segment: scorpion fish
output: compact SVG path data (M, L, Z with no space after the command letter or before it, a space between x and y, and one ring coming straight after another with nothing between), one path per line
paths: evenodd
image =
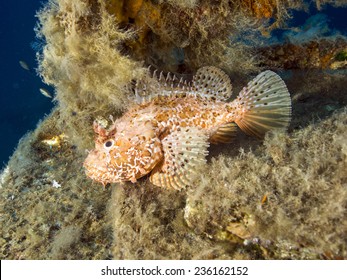
M207 66L199 69L190 83L169 74L167 76L154 74L137 82L134 91L134 101L125 114L120 118L115 120L108 129L95 120L93 125L96 136L95 143L95 149L90 151L84 162L84 166L88 177L105 185L109 183L130 181L134 183L140 178L150 173L149 179L154 185L170 189L181 189L192 184L199 172L199 168L205 163L210 143L227 143L231 141L238 127L247 134L261 138L270 130L287 127L291 117L291 101L289 92L283 80L275 73L269 70L262 72L244 87L234 101L228 102L232 93L232 84L227 74L218 68Z

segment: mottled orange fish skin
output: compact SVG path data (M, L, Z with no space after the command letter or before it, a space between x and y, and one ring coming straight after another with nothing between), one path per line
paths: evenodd
M232 122L237 115L232 103L227 103L219 101L211 101L195 97L185 97L181 98L170 98L169 100L165 100L165 98L158 98L146 106L153 109L154 114L155 112L155 118L153 121L159 128L159 133L163 130L170 130L180 127L197 127L204 131L208 136L212 136L215 131L219 128L219 126L228 122Z
M163 154L161 148L160 139L174 130L186 127L197 127L205 132L208 137L211 137L222 124L233 121L237 114L233 107L233 103L227 103L219 101L211 101L196 97L159 97L146 104L140 105L133 105L124 116L114 122L109 130L102 135L98 134L96 140L96 147L88 156L84 163L87 176L94 180L104 184L115 182L129 181L134 182L139 178L151 172L155 165L162 160ZM111 141L113 145L109 148L105 146L106 141Z

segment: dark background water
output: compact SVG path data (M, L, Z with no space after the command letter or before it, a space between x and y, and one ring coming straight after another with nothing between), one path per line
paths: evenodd
M49 113L53 105L52 100L42 95L39 90L40 87L46 87L35 73L35 69L37 65L35 52L31 47L31 42L35 41L34 27L37 19L35 16L37 10L42 6L41 1L33 0L17 0L5 1L0 2L0 16L1 60L0 67L1 81L0 102L1 106L0 115L0 170L8 160L9 156L12 154L19 140L27 131L35 128L39 120L43 118L46 113ZM25 61L32 70L30 72L22 68L19 63L20 60Z
M17 145L20 138L27 132L35 128L39 120L49 113L53 106L52 100L42 95L39 90L40 87L48 88L35 73L36 64L36 51L32 49L31 45L35 40L34 26L37 20L35 16L36 12L42 5L42 1L34 0L15 0L7 1L3 0L0 4L0 30L1 46L0 50L1 58L0 68L1 80L0 102L1 106L0 113L0 170L6 163ZM347 8L333 8L328 6L320 12L327 15L326 23L331 31L323 35L331 36L336 31L346 35L347 25ZM310 10L310 14L303 12L293 12L294 17L290 22L291 26L297 26L304 25L310 16L319 13L312 5ZM283 40L283 34L289 31L283 30L279 30L272 35L280 41ZM24 70L19 64L20 59L24 61L31 67L31 71ZM323 18L317 20L313 25L318 24Z

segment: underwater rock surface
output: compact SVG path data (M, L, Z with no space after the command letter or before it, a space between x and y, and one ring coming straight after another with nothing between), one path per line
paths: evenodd
M284 24L292 9L304 9L303 1L258 1L260 5L254 5L254 1L183 1L141 1L55 0L49 2L39 13L38 35L47 43L38 57L40 74L45 82L55 87L56 108L38 126L36 130L23 137L5 169L0 173L0 249L0 258L5 259L334 259L347 259L347 148L346 39L342 36L334 41L321 38L301 44L281 43L264 47L237 39L246 31L254 31L253 37L269 34L275 28ZM211 65L220 67L230 74L235 93L263 68L269 68L279 73L287 83L293 103L292 123L287 132L268 133L262 142L238 133L233 143L210 147L208 164L192 186L180 192L154 187L146 177L135 184L113 184L105 188L87 178L82 166L86 154L85 150L93 147L93 122L98 116L118 118L127 109L127 100L132 94L132 81L143 77L149 64L163 71L172 71L187 78L200 66ZM345 1L335 1L335 5L343 5ZM331 1L317 1L318 6Z
M347 223L345 216L347 201L346 183L347 151L346 135L347 109L340 109L330 117L289 134L279 133L268 135L262 146L258 141L241 139L244 144L235 144L212 151L211 159L195 186L181 192L164 190L154 186L142 179L136 187L131 183L104 188L86 179L80 163L84 159L79 157L73 145L65 137L56 144L47 144L46 140L62 133L53 126L60 114L54 112L32 133L23 138L11 160L1 176L1 226L3 230L1 240L1 257L7 259L236 259L294 259L347 258L346 240Z

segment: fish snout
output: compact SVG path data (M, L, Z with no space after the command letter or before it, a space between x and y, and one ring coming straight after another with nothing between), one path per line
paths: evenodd
M83 164L87 176L94 180L98 181L99 182L103 182L102 178L104 177L103 175L107 173L107 166L105 160L103 160L103 157L100 152L96 150L93 150L89 152L89 153Z

